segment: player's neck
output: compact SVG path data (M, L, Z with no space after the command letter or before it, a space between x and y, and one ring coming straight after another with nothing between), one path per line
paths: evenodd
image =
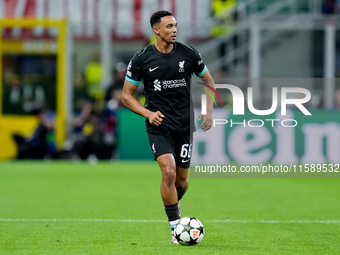
M174 44L168 44L164 42L160 42L156 41L155 44L156 49L160 52L163 53L169 53L173 50L174 46Z

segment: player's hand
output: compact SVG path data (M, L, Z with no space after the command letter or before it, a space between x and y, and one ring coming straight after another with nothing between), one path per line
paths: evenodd
M162 121L164 117L164 115L159 111L155 112L151 112L149 116L148 117L149 123L154 126L158 126L161 125Z
M211 114L203 115L201 112L198 118L199 122L203 117L203 121L201 125L200 126L200 127L204 132L210 129L212 125L212 118Z

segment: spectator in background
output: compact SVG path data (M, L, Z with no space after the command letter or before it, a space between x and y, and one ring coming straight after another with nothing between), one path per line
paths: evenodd
M94 108L93 110L94 104L90 101L85 101L81 109L74 119L72 123L72 129L68 139L65 145L65 150L70 151L72 157L78 159L78 158L83 159L87 159L90 154L94 154L94 149L92 145L92 137L94 130L97 125L97 118L94 113Z
M16 143L18 147L17 159L42 159L48 156L53 158L57 158L57 151L55 143L54 128L54 115L48 112L45 108L41 107L33 110L31 114L37 115L39 120L38 125L34 131L31 137L27 138L19 134L13 134L13 138Z
M85 84L84 78L82 74L80 73L75 73L73 79L73 97L74 107L73 111L76 112L80 112L83 105L89 100L90 100L90 97L87 91Z
M101 155L107 158L111 157L116 158L117 132L117 113L119 108L123 107L121 100L123 87L127 68L126 64L122 62L119 62L116 67L115 74L115 78L113 82L108 86L105 97L105 103L102 111L100 115L100 119L103 135L103 148L106 149L102 151Z
M20 96L21 98L21 95L20 84L18 75L14 74L14 71L9 69L10 70L4 70L3 73L3 99L2 97L3 103L3 114L23 114L23 111Z
M98 158L103 159L117 158L116 152L117 138L117 122L119 105L115 94L113 94L112 98L106 103L100 115L100 129L102 133L102 145L98 153ZM119 100L120 102L120 97Z
M330 14L340 13L340 0L323 0L322 3L322 13L326 15L332 15Z
M41 75L37 73L25 74L21 77L13 74L5 74L4 81L4 111L8 114L20 114L24 115L29 114L38 108L42 105L46 103L46 93L44 87L40 81Z
M339 111L340 111L340 89L338 89L335 94L335 98L334 100L335 104L334 106L334 110Z
M212 27L211 32L213 36L217 36L226 35L230 34L232 31L231 23L236 19L235 14L236 4L236 0L212 0L212 13L214 18L216 22L216 24Z
M73 159L80 159L84 160L87 159L90 161L100 159L110 159L112 155L113 143L114 141L106 136L105 135L110 132L113 134L115 130L109 128L108 125L107 116L103 114L97 114L94 109L94 103L88 100L83 106L80 112L74 119L72 125L72 130L64 146L65 150L70 156ZM116 122L112 123L115 129Z
M215 23L211 29L211 35L215 37L224 37L226 38L234 32L233 23L236 19L236 0L212 0L212 12ZM219 56L224 57L227 53L227 49L229 45L226 43L221 43L219 50ZM223 59L221 64L223 72L228 72L227 68ZM232 42L234 48L236 44L236 36Z
M336 46L337 44L336 49L337 49L336 56L336 78L340 78L340 32L338 32L337 35Z
M95 108L98 110L102 108L102 103L104 96L104 92L101 87L102 75L102 68L101 64L100 55L97 51L92 57L92 60L86 65L84 75L85 73L85 80L87 88L88 93L91 98L95 99Z
M119 62L116 67L115 73L115 77L113 81L108 87L106 91L105 98L105 102L109 102L111 100L116 100L119 106L122 106L121 99L122 91L124 83L126 72L126 64L122 62Z
M46 99L45 92L43 86L39 83L35 83L35 76L37 76L33 73L31 74L27 74L23 76L22 87L22 92L21 96L22 104L24 112L29 113L33 111L40 105L43 105L45 102L45 97Z

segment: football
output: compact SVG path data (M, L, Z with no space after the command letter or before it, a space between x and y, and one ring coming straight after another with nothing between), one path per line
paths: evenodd
M205 232L204 227L200 220L194 217L185 217L180 219L180 220L176 225L174 230L175 236L178 242L182 245L188 245L190 246L199 244L202 240L204 236Z

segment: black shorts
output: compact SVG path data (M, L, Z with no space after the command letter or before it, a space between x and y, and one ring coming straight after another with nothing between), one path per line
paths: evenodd
M148 137L151 148L154 155L154 160L157 160L158 157L164 154L168 154L169 153L173 154L176 162L176 166L184 168L189 168L190 166L191 155L192 143L192 135L189 133L163 133L165 134L148 133Z

